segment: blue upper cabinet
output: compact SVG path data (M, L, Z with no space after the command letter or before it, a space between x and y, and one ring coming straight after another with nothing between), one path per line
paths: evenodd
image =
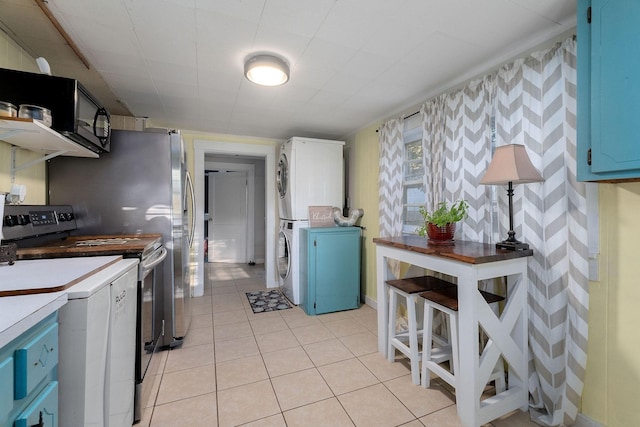
M582 181L596 181L640 179L640 30L640 0L577 0L578 86L577 127L577 178Z

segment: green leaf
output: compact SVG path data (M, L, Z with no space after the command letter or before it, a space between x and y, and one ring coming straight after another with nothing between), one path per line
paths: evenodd
M420 207L419 211L422 215L426 223L431 223L441 227L449 223L457 222L467 217L469 205L465 200L461 199L448 207L446 202L441 202L435 210L428 213L424 207ZM424 226L417 229L418 234L422 236L426 235L426 227Z

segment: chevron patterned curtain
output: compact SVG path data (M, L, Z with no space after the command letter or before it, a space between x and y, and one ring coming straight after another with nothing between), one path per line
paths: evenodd
M490 205L489 200L491 188L478 184L491 160L491 144L492 140L491 125L493 80L489 76L469 84L456 93L450 94L446 107L447 128L444 161L445 177L444 198L449 204L464 198L469 204L468 216L456 232L461 240L467 240L488 243L491 237Z
M403 138L403 119L393 119L381 125L379 140L380 155L379 164L379 203L380 233L383 238L402 234L403 217L403 205L402 201L403 193L403 174L402 170L404 145Z
M570 39L555 47L515 62L501 69L496 76L496 106L495 111L496 145L515 143L524 144L533 163L543 174L545 182L515 186L514 203L514 220L517 236L522 236L535 252L529 263L529 304L530 388L533 420L545 426L568 425L574 424L584 383L588 333L588 262L586 204L585 184L576 181L576 42ZM501 215L500 235L506 236L507 210L506 191L501 191L499 204Z
M506 65L496 73L470 83L461 89L433 99L423 104L425 168L425 186L428 194L427 207L444 199L449 203L464 197L470 204L469 216L458 230L461 239L488 242L506 237L508 225L508 198L503 188L477 185L491 159L491 147L514 143L524 144L533 163L543 174L546 182L514 186L514 222L517 236L521 236L535 251L529 263L529 322L531 415L537 423L550 426L572 425L575 421L584 384L588 333L588 265L586 191L584 183L576 182L576 42L570 39L561 44ZM498 207L497 222L491 216L492 191L497 193Z
M420 112L423 119L422 145L423 151L423 162L425 174L424 183L424 188L426 196L425 207L427 211L431 211L440 203L444 200L444 172L443 168L444 164L443 160L445 145L445 112L446 94L436 97L422 105Z

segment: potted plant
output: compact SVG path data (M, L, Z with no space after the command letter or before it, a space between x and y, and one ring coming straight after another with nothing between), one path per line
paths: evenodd
M421 236L428 236L428 242L431 244L453 244L453 236L455 232L456 221L457 222L467 217L469 205L465 200L462 199L452 204L449 208L446 202L441 202L435 210L431 211L427 211L424 207L420 207L419 212L423 217L425 224L417 229L417 233Z

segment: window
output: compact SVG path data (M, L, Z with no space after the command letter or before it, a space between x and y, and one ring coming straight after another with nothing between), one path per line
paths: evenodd
M422 127L420 123L420 119L421 115L417 114L404 120L403 138L404 142L403 163L403 233L415 233L415 229L423 224L422 216L419 212L419 208L425 204L426 198L424 186L424 181L425 173L423 160L422 133Z

